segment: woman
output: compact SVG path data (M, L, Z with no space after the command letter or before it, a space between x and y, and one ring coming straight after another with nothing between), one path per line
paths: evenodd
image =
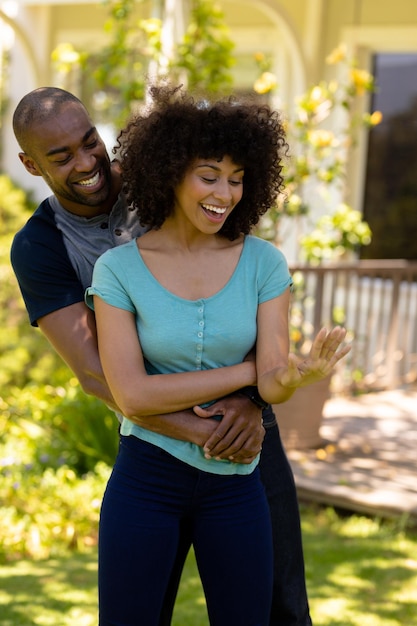
M289 355L288 310L291 280L285 258L273 245L248 234L271 205L283 186L281 157L287 146L279 115L267 107L227 100L214 103L194 100L179 89L152 88L152 107L133 119L120 137L120 159L126 193L142 224L150 229L139 239L104 254L97 262L88 298L94 296L100 356L109 386L124 415L118 458L106 490L101 514L99 556L100 626L123 624L152 626L156 623L176 551L180 521L187 517L193 525L193 544L206 597L211 625L267 626L272 586L272 544L269 512L257 467L258 456L250 465L212 459L198 446L153 433L134 424L129 418L177 411L205 404L248 385L257 385L263 399L274 404L287 400L296 388L324 378L349 349L339 347L346 333L341 328L319 332L308 359L301 361ZM256 360L250 357L256 345Z

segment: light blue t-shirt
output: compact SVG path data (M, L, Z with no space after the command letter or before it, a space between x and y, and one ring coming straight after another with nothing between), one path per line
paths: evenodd
M157 281L143 261L135 240L107 251L98 259L94 268L92 286L86 292L86 303L92 307L92 296L97 295L110 305L132 312L135 316L137 328L148 374L158 374L203 370L232 365L240 363L255 344L257 332L256 318L258 305L280 295L292 283L285 257L273 244L253 236L246 236L239 261L231 277L225 286L211 297L192 301L181 298L170 292ZM258 462L259 457L250 464L240 464L225 460L205 459L202 448L194 444L177 440L145 429L124 418L121 429L122 435L133 435L162 448L177 458L204 471L219 474L247 474L252 472Z

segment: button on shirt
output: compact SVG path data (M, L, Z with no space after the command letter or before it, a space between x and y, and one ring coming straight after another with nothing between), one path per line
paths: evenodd
M242 253L234 272L227 284L218 292L209 298L193 301L184 299L170 292L157 281L143 261L135 241L108 251L97 261L94 271L92 287L87 290L86 301L92 307L92 296L96 294L111 305L129 311L134 315L148 374L184 372L216 368L240 363L255 343L257 331L256 319L258 304L280 295L291 283L287 263L282 253L269 242L248 235L244 242ZM121 431L122 435L133 435L160 447L179 459L204 471L223 474L250 473L256 466L258 459L249 465L205 459L201 448L188 442L183 442L143 429L124 417Z

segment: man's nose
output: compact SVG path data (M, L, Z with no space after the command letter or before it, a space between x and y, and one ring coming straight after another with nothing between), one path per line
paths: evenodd
M78 171L83 172L88 172L92 170L95 166L96 162L96 157L93 153L84 151L80 151L76 154L75 163L75 167Z

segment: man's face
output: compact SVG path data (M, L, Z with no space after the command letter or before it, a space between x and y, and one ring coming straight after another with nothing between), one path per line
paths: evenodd
M31 131L32 135L32 152L31 157L21 152L20 157L27 170L34 175L42 176L65 209L76 214L90 217L110 210L114 200L112 189L112 178L109 157L103 142L86 111L81 105L71 102L62 106L58 115L33 127Z

